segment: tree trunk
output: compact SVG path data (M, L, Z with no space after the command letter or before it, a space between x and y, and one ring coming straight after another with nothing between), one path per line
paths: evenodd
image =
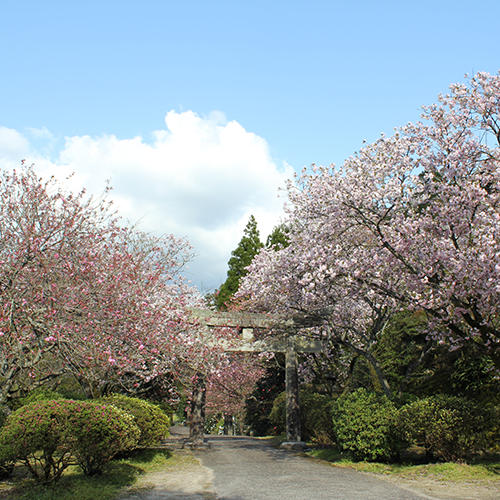
M300 413L299 398L299 392L298 375L297 371L298 367L297 358L297 354L292 339L288 339L286 354L286 424L287 442L301 442L301 436Z
M203 444L204 434L206 388L205 379L202 373L197 373L192 395L190 407L190 440L195 446Z
M369 352L359 348L347 342L343 341L342 344L351 349L358 354L364 357L368 362L373 370L382 390L387 397L392 398L392 391L389 383L383 371L375 357Z

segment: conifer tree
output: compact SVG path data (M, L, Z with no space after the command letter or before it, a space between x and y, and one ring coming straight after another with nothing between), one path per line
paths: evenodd
M247 274L246 268L252 261L254 257L259 251L263 247L263 243L261 242L256 220L252 214L245 228L243 236L235 250L232 251L231 257L228 262L229 267L226 280L221 286L215 298L216 305L219 310L223 310L227 308L227 303L238 289L241 278Z
M274 227L272 231L268 236L266 242L266 248L271 248L276 251L280 250L289 246L290 240L289 236L290 228L286 224L282 223Z

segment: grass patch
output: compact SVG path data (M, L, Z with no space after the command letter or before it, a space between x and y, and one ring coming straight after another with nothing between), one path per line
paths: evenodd
M259 436L254 438L260 440L264 441L271 446L275 447L279 447L282 442L287 440L281 435L276 436L272 435L273 436Z
M345 467L349 467L359 471L387 475L394 475L402 478L413 479L430 478L438 481L457 482L463 482L487 480L496 480L500 479L500 463L497 459L493 459L479 463L466 464L462 463L442 463L417 465L405 464L390 464L375 462L357 462L353 461L337 450L332 448L325 449L312 449L305 454L315 458L327 461L337 466Z
M174 467L184 462L189 458L173 454L169 451L164 449L148 449L134 451L129 456L112 461L101 476L86 477L78 467L69 467L58 482L51 485L41 485L26 477L26 472L23 467L17 466L12 479L0 482L0 498L8 499L31 500L35 499L40 500L111 500L116 498L120 491L133 485L139 477L148 472L152 472L167 467Z

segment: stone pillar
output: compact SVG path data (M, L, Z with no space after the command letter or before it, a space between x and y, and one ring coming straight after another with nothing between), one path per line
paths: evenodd
M192 446L202 446L204 438L205 403L206 395L206 387L204 375L200 373L197 373L193 389L190 407L190 431L189 440Z
M286 430L288 442L301 442L299 394L297 353L292 338L287 338L286 357Z
M235 435L234 428L234 421L233 416L228 414L224 414L224 421L223 434L226 435Z

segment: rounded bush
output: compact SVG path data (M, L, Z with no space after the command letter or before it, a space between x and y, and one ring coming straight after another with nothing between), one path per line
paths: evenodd
M92 402L80 401L74 402L74 408L68 420L69 428L66 436L71 443L71 450L85 475L94 475L102 473L104 465L108 462L119 452L136 448L141 433L139 428L136 424L132 415L114 406Z
M273 425L273 429L276 434L280 434L284 432L286 428L286 393L282 392L275 398L272 407L271 411L269 414L269 419L272 425Z
M135 397L128 397L123 395L115 394L101 399L104 403L112 405L125 411L133 416L136 424L140 430L140 435L138 445L140 447L148 447L156 444L169 435L170 418L157 406L153 404Z
M323 444L331 444L334 440L334 433L332 423L332 409L334 402L331 397L323 394L309 392L305 392L300 395L300 400L303 422L303 434L305 438L320 442Z
M472 402L464 398L444 395L436 395L413 402L404 406L399 410L397 420L397 428L404 441L409 445L416 444L424 447L428 455L436 459L451 461L465 458L484 447L486 443L487 432L491 429L494 418L489 410L480 408Z
M29 392L25 396L21 397L14 402L14 407L17 409L21 407L38 401L67 399L58 392L49 388L39 387Z
M14 464L12 460L4 459L0 458L0 480L10 477L14 467ZM2 405L0 405L0 428L2 427L10 412L9 407ZM1 448L0 450L0 456L1 454Z
M34 477L40 481L47 482L58 479L64 470L71 463L71 447L66 438L67 422L71 409L66 401L52 400L46 400L32 403L20 408L9 416L0 432L0 462L14 462L18 460L24 463Z
M129 414L110 405L106 406L90 402L67 400L46 400L36 402L23 406L9 416L0 432L0 462L14 462L18 460L24 463L33 476L39 481L48 482L58 480L65 468L76 460L87 475L101 473L103 465L119 451L136 446L140 432Z
M393 402L384 395L368 391L362 388L351 393L339 397L333 406L333 425L337 441L343 450L350 452L356 460L388 460L398 453L398 442L395 437L394 427L397 410Z

